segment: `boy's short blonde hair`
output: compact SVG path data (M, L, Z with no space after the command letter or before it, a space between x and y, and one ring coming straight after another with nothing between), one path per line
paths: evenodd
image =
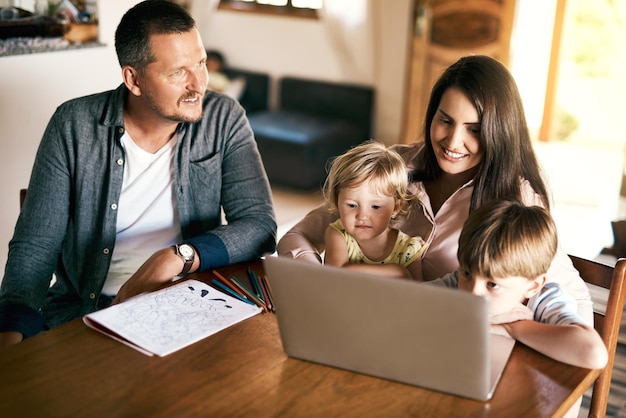
M346 188L357 187L367 181L370 185L372 192L394 198L395 202L402 201L403 205L400 213L404 213L410 200L408 189L408 172L403 159L398 153L388 148L384 144L370 140L352 148L332 161L328 175L323 188L323 193L326 200L335 212L338 208L338 197L341 190Z
M461 268L472 274L477 274L489 278L523 277L533 279L546 273L557 251L558 242L556 225L549 212L544 208L536 206L526 206L518 202L506 201L492 201L471 213L464 225L459 239L458 258Z

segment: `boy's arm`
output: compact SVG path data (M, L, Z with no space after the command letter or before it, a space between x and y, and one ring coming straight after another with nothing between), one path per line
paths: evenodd
M522 320L501 325L511 337L545 355L562 362L585 368L596 369L602 368L607 364L608 356L604 343L595 329L583 324L558 325L542 323L532 320Z
M605 366L608 355L603 341L592 325L587 323L577 312L576 301L557 284L552 282L545 284L539 293L528 300L526 308L534 317L516 317L511 314L504 314L491 318L491 324L501 323L500 329L506 330L511 337L548 356L563 362L581 367L592 368L601 368ZM518 306L511 310L518 315L522 309Z

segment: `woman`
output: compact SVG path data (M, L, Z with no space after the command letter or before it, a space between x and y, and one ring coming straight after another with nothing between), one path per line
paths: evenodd
M458 268L457 256L458 240L462 226L471 211L494 199L520 200L527 205L537 205L549 208L550 199L531 143L522 103L515 81L506 67L494 59L486 56L467 56L448 67L433 87L426 115L424 130L425 142L394 146L404 159L410 171L411 191L418 197L408 214L394 226L409 235L425 237L429 248L422 255L423 280L433 280ZM337 218L324 207L319 207L311 212L285 235L278 244L278 254L301 259L321 262L319 252L323 251L325 228ZM557 282L577 300L579 313L589 319L593 314L589 292L565 252L560 248L548 272L548 280Z

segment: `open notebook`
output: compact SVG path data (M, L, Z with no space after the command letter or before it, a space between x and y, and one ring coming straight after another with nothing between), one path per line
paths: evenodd
M490 334L487 300L463 291L424 284L408 280L393 279L279 257L267 257L262 261L271 286L283 347L288 356L478 400L490 400L514 345L514 340Z

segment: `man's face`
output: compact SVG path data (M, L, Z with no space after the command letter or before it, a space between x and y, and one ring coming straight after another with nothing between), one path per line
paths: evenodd
M206 53L199 34L196 28L184 33L156 35L151 35L151 49L156 60L146 66L145 70L139 74L138 79L141 94L150 108L162 118L176 122L197 122L202 116L202 101L208 82L208 73L206 67Z

